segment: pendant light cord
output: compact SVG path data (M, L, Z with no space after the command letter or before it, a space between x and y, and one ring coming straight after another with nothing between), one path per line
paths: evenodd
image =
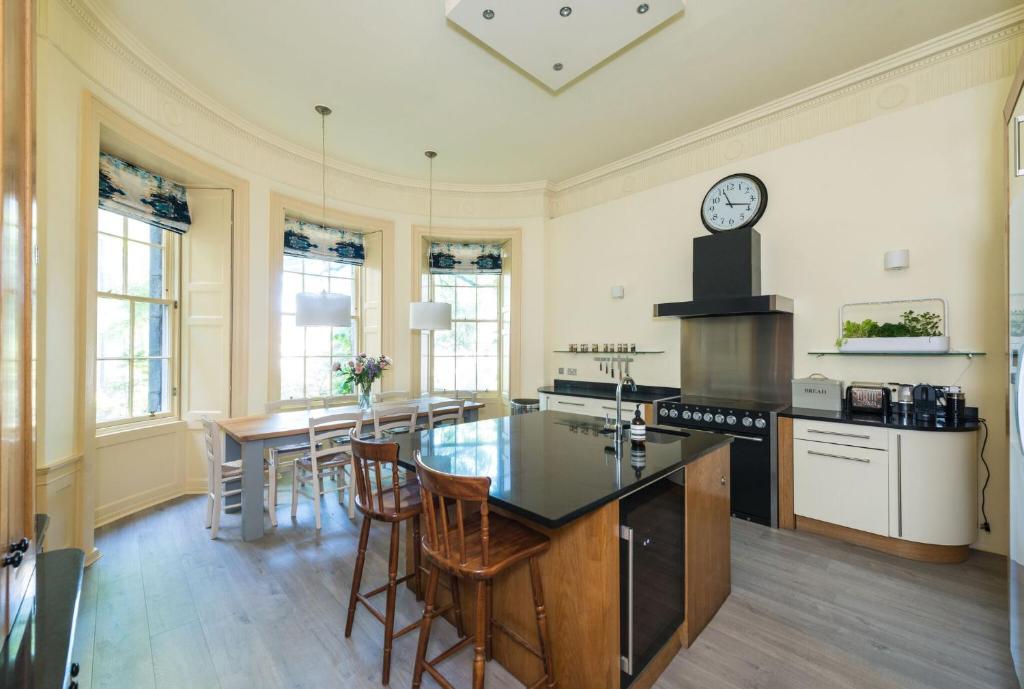
M326 232L326 132L326 113L321 112L322 128L322 214L322 220L323 228Z

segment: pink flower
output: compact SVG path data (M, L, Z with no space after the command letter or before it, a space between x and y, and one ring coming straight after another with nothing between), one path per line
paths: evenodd
M340 363L341 362L335 362L332 366L332 371L334 372L338 372L340 371L342 367Z
M355 365L354 369L356 374L358 375L362 373L364 369L364 365L360 362Z

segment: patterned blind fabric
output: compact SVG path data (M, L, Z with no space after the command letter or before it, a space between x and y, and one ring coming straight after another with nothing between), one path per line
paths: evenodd
M188 232L191 221L187 200L187 190L181 185L108 154L101 152L99 166L99 203L100 207L160 228L181 234Z
M365 261L365 247L362 233L308 222L297 218L285 217L284 254L302 258L312 258L354 265L362 265Z
M429 264L429 271L436 274L455 273L471 273L500 274L502 270L502 244L497 244L434 242L430 244Z

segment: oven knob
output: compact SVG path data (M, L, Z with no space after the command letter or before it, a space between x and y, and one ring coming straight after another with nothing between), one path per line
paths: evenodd
M713 416L710 412L706 412L703 416L703 420L707 423L711 423L712 422L714 417Z
M725 419L724 415L720 413L714 416L714 421L719 424L720 424L724 423Z
M753 420L748 416L749 417L744 417L742 420L742 425L745 427L749 427L753 425Z
M726 417L726 423L730 425L734 425L737 423L737 419L734 415L730 415Z
M690 419L692 415L692 413L688 410L686 410L682 412L682 418L686 420Z
M669 416L674 419L678 417L679 413L676 409L671 409L669 413Z
M664 407L662 407L659 412L659 416L663 417L667 417L669 413L668 409Z
M762 429L766 428L767 423L766 423L765 419L761 418L759 418L754 422L757 429Z

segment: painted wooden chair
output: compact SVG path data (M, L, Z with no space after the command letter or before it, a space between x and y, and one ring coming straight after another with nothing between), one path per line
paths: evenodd
M204 432L204 446L207 463L207 474L208 482L205 527L210 529L210 539L217 539L221 514L224 508L224 498L242 494L241 486L227 490L225 484L242 478L242 460L224 461L224 441L216 422L205 417L202 421ZM276 468L270 460L264 457L264 470L267 480L264 485L269 489L265 505L270 517L271 524L276 527L277 523L274 507L276 491Z
M377 439L385 438L387 433L402 432L415 432L419 412L418 407L410 405L400 406L375 406L373 410L374 420L374 432Z
M316 530L322 529L320 498L328 493L338 492L339 504L343 504L342 492L348 490L348 513L350 518L355 518L355 491L351 470L351 438L360 436L362 422L362 413L342 413L311 418L309 422L309 455L298 460L295 465L296 470L292 485L292 519L296 517L298 504L299 480L312 483L312 496ZM329 478L335 478L335 487L328 490L324 481Z
M460 424L464 422L464 410L466 401L461 399L445 400L428 404L428 428L433 429L439 426L447 423Z

